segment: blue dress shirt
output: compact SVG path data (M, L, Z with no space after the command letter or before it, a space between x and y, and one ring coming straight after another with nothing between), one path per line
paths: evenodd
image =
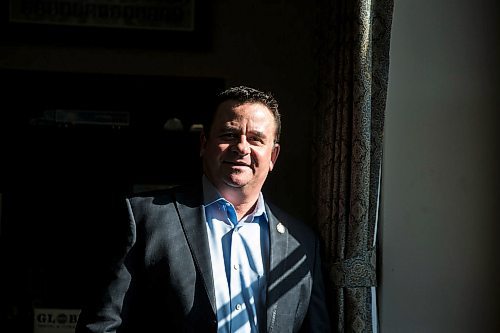
M204 204L216 299L218 327L218 332L230 333L259 332L259 323L265 322L266 314L266 296L267 282L266 278L269 260L269 232L268 221L262 193L260 193L256 206L253 212L238 221L234 206L220 195L216 189L204 175L203 184Z

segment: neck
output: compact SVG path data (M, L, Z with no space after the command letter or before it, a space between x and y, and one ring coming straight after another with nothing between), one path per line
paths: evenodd
M248 193L244 189L240 188L227 188L222 190L219 190L221 195L235 207L236 212L238 220L252 212L256 205L259 197L260 191Z

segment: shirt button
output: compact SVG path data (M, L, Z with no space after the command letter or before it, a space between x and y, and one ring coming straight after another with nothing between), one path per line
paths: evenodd
M238 264L234 264L233 267L234 270L238 270L239 269L239 265Z
M242 306L241 304L237 304L235 308L237 309L235 310L241 310Z

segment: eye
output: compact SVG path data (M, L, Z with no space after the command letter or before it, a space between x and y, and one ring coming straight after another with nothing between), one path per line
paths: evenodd
M263 138L261 136L253 135L252 136L248 136L247 139L248 141L253 143L260 144L264 142Z
M237 134L233 132L224 132L226 133L222 133L219 137L224 140L229 140L227 141L235 139L237 136Z

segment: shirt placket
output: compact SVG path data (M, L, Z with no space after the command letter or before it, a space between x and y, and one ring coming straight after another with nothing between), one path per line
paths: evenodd
M250 326L249 319L243 295L241 269L241 257L246 254L242 253L243 245L239 231L242 226L238 225L237 216L234 207L230 204L226 202L224 206L229 220L233 227L231 234L230 276L229 286L230 292L230 307L231 319L230 332L250 332Z
M243 294L243 278L241 274L242 264L241 260L245 254L241 253L243 248L240 232L240 226L236 226L233 230L232 235L231 262L231 278L230 282L231 298L232 321L231 332L250 332L250 325L248 311L246 308L245 300Z

